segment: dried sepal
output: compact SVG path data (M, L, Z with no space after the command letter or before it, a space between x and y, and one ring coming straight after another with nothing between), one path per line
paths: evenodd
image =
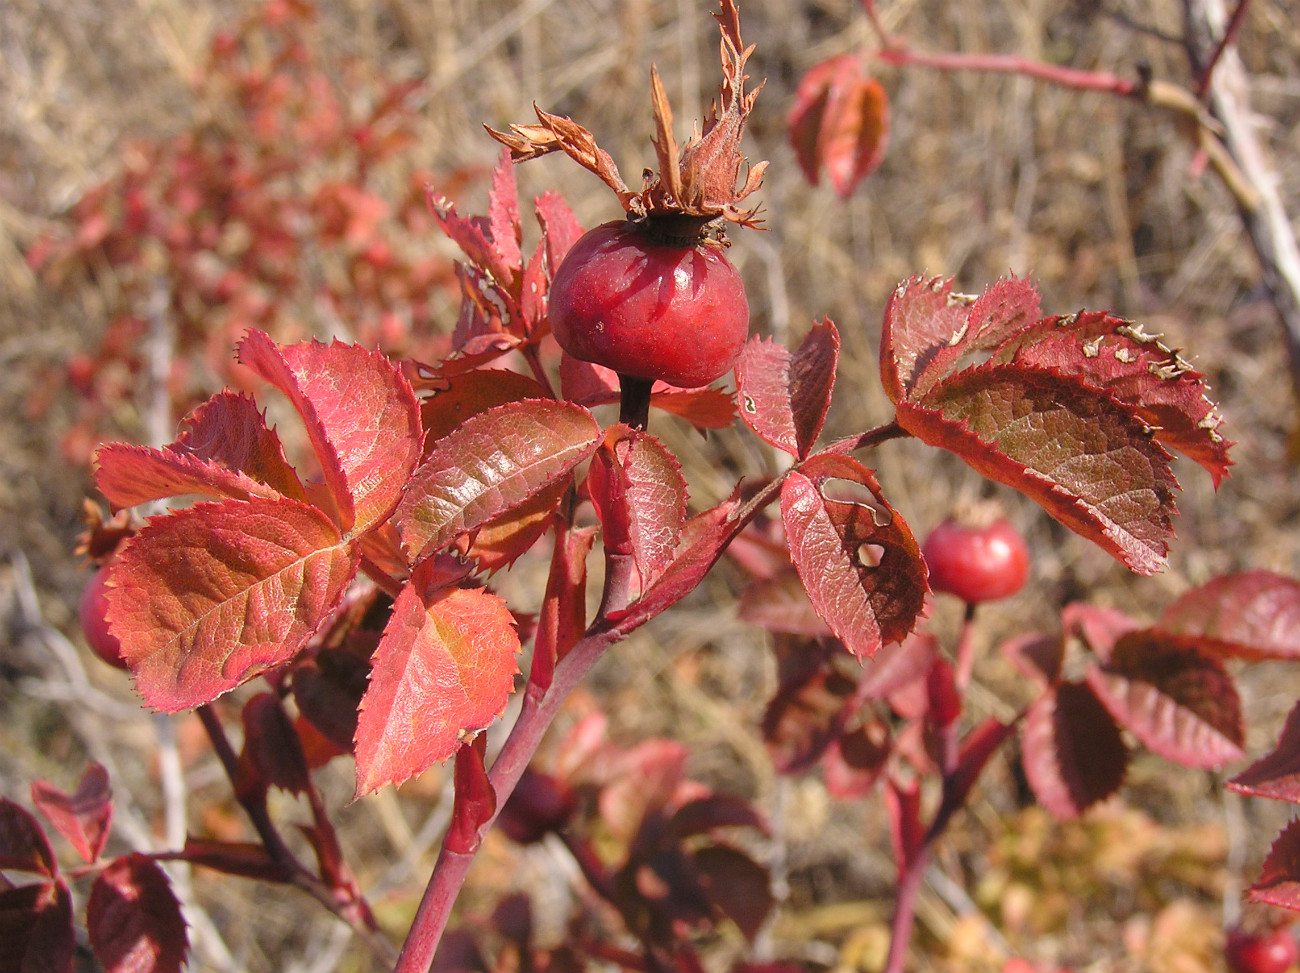
M741 169L747 164L740 147L744 125L762 85L748 93L744 89L746 63L754 48L743 46L735 0L720 0L720 11L715 14L721 33L722 82L719 99L712 104L707 118L680 149L672 131L673 116L657 69L651 72L651 102L656 125L655 145L659 171L647 170L640 192L628 189L611 157L598 146L591 132L568 118L548 113L534 105L540 125L511 125L506 133L487 128L490 135L510 150L512 161L521 162L560 150L597 176L616 193L626 212L637 218L684 216L701 226L721 218L741 225L756 226L758 208L743 209L736 205L759 189L767 163L763 161L747 169L742 182Z

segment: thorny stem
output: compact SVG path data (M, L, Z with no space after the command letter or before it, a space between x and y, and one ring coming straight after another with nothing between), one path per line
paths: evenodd
M488 775L496 798L496 810L479 828L480 836L488 831L529 763L550 724L569 695L617 636L610 632L596 632L582 638L556 667L551 685L542 696L524 695L520 715ZM393 973L427 973L454 903L474 858L474 852L452 852L444 844Z
M523 695L520 714L488 775L496 800L496 811L479 825L478 835L487 833L533 757L546 731L566 700L609 646L623 639L646 619L626 621L623 611L611 620L601 611L588 627L587 632L556 665L549 685L543 692L531 682ZM428 973L437 947L477 850L459 852L450 850L444 842L393 973ZM740 509L726 527L732 538L777 496L785 474L774 479ZM720 558L725 542L717 553Z
M235 792L235 797L248 816L268 855L287 873L289 883L309 894L351 927L354 933L385 963L393 962L393 945L345 903L340 901L324 883L301 863L285 843L270 815L264 795L241 794L237 784L238 758L213 707L207 704L197 707L196 712Z

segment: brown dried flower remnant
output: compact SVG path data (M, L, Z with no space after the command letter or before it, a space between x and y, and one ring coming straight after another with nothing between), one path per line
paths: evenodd
M748 168L741 183L741 168L747 164L740 148L744 125L762 85L746 94L744 67L754 48L742 46L738 12L734 0L720 0L720 11L713 15L720 25L723 80L719 100L714 102L704 123L680 149L672 132L672 113L657 70L651 71L651 97L657 132L655 142L659 171L646 170L641 191L633 191L626 185L610 155L600 148L591 132L566 117L551 114L534 105L540 125L511 125L508 134L488 128L490 135L510 149L513 161L520 162L559 150L567 154L613 189L629 216L668 223L684 217L687 224L704 225L720 218L740 225L757 226L758 207L743 209L736 205L759 189L767 163L761 162Z

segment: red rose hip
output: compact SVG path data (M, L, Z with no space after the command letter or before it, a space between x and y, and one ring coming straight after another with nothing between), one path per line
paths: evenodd
M108 604L105 594L106 580L109 569L107 565L98 568L84 590L79 603L79 620L88 643L95 655L108 664L117 668L127 669L120 642L110 631L106 619Z
M702 387L724 375L734 364L748 336L749 313L741 276L715 244L687 245L659 238L653 229L626 220L599 225L577 241L557 268L549 295L551 328L560 346L575 358L612 368L620 374L686 388Z
M1231 973L1286 973L1300 962L1300 946L1289 929L1284 928L1252 933L1238 927L1229 931L1225 946L1225 960Z
M922 550L929 572L931 590L952 594L971 604L1008 597L1021 589L1029 576L1029 553L1023 537L1007 520L998 519L982 525L966 524L950 518L941 523L927 538Z

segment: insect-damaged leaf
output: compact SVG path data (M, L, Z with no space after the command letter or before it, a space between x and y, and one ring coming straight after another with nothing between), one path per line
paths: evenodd
M395 514L404 547L414 562L451 543L457 534L478 526L520 504L569 472L595 450L600 438L599 428L587 409L568 403L542 400L520 400L475 415L434 444L426 461L415 472Z
M285 458L277 435L266 426L265 419L251 398L225 391L196 408L182 423L182 432L170 446L158 449L120 444L107 444L96 451L96 485L115 507L125 507L165 498L190 494L246 499L252 496L304 498L303 486Z
M1218 661L1198 650L1191 641L1147 628L1120 637L1105 665L1092 664L1087 673L1087 682L1112 716L1153 752L1189 767L1217 768L1242 756L1241 704L1233 682Z
M1217 432L1222 420L1216 405L1206 395L1205 376L1193 369L1180 353L1132 322L1101 312L1082 312L1070 315L1045 318L997 348L996 360L1052 369L1078 377L1129 406L1145 423L1157 430L1157 437L1165 445L1196 461L1210 473L1216 488L1227 473L1230 443Z
M1113 794L1122 783L1128 763L1128 753L1117 724L1086 684L1065 682L1039 697L1029 708L1022 735L1023 766L1027 778L1039 802L1059 818L1075 818L1089 807Z
M880 358L882 383L893 402L918 398L951 373L965 356L981 351L989 351L1039 318L1039 293L1029 281L1014 277L1003 278L987 288L979 297L954 293L951 279L913 277L901 283L891 295L885 310Z
M92 949L107 973L180 973L188 947L185 922L167 876L156 862L139 853L115 859L94 881L87 906L87 925Z
M99 856L107 840L113 809L112 797L107 771L100 764L92 762L83 775L74 793L69 794L44 781L34 781L31 787L32 801L62 836L68 841L87 863L93 863Z
M852 53L821 61L808 71L800 81L788 118L789 138L801 168L811 185L819 184L820 169L825 169L833 187L843 197L850 195L858 182L873 171L883 158L889 125L888 99L880 83L866 74L863 58Z
M1165 444L1204 465L1217 483L1226 474L1228 442L1216 432L1220 421L1202 377L1177 353L1133 323L1090 311L1039 320L1038 293L1026 280L1003 278L977 298L953 293L951 280L917 278L899 284L886 310L881 352L882 381L897 407L900 426L930 444L953 451L982 474L1028 494L1065 525L1103 547L1138 573L1150 574L1163 567L1178 484L1171 474ZM959 364L982 354L987 362L958 371Z
M899 642L911 631L922 610L926 590L925 568L911 530L884 500L873 472L847 457L830 455L812 459L787 477L781 491L781 510L792 559L813 606L849 650L861 659L873 656L886 642Z
M1300 659L1300 581L1268 571L1256 570L1218 577L1189 591L1165 609L1158 624L1161 629L1194 638L1200 648L1214 653L1254 659Z
M1177 483L1169 467L1170 455L1151 435L1146 426L1123 406L1070 376L1020 366L987 364L963 371L935 386L920 402L901 401L896 409L899 424L923 441L954 453L987 478L1011 486L1038 502L1050 515L1142 574L1156 573L1166 562Z
M512 690L520 644L510 612L501 599L481 589L440 588L430 581L431 570L422 565L399 595L373 661L371 681L361 705L356 735L357 797L386 785L399 783L452 756L465 738L484 728L501 713Z
M735 368L737 386L736 401L741 418L763 439L798 458L805 458L821 430L829 404L838 360L839 336L834 324L827 317L814 326L793 354L768 339L752 337L743 350Z
M123 653L146 704L170 713L206 703L257 675L289 660L330 614L355 573L357 558L351 546L343 542L338 529L321 511L296 501L258 499L202 504L152 519L118 557L108 577L109 627L123 645Z
M262 332L252 332L239 344L238 359L283 393L301 416L343 531L366 531L391 515L403 486L419 458L422 446L420 415L414 392L400 370L380 354L352 344L310 342L278 347Z
M609 552L632 555L643 585L654 578L672 559L685 522L687 496L686 485L676 458L659 440L647 433L619 424L610 428L595 455L588 475L587 486L602 526L604 544Z

